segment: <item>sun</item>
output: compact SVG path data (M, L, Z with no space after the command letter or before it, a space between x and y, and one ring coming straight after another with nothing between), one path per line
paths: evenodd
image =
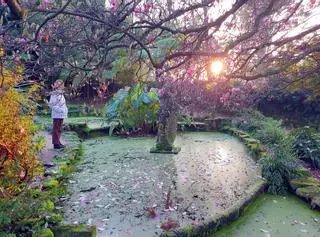
M222 70L223 70L224 66L222 62L218 60L214 61L213 61L210 66L211 73L215 75L217 75L221 74Z

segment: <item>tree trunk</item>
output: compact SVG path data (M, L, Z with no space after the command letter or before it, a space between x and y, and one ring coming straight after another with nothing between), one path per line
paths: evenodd
M25 12L21 5L20 4L18 0L8 0L7 3L8 7L9 7L12 14L14 15L14 19L17 20L21 20L23 17Z

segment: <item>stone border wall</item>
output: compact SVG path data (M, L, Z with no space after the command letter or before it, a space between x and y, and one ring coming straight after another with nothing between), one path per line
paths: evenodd
M264 193L267 184L263 181L259 181L254 185L251 188L247 193L248 193L247 197L239 201L232 207L226 210L222 211L218 213L214 216L206 221L202 222L200 225L194 226L189 226L180 228L174 231L170 231L161 235L164 237L206 237L210 236L222 228L229 225L240 217L244 213L247 208L260 194Z

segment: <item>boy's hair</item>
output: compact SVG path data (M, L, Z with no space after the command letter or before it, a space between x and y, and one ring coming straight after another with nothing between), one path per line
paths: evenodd
M59 79L60 80L56 80L52 86L52 88L53 90L62 89L64 88L64 81Z

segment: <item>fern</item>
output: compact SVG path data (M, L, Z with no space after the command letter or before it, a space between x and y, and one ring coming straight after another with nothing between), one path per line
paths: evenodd
M313 129L308 127L303 127L305 128L300 128L295 130L290 134L293 138L293 140L292 147L296 155L301 159L309 162L314 166L312 167L320 169L320 134L318 133Z
M262 166L262 176L266 179L269 186L267 191L273 194L284 194L287 190L289 180L296 176L296 170L298 165L296 160L294 159L291 151L287 143L283 142L279 145L274 147L269 157L266 157L261 160Z

